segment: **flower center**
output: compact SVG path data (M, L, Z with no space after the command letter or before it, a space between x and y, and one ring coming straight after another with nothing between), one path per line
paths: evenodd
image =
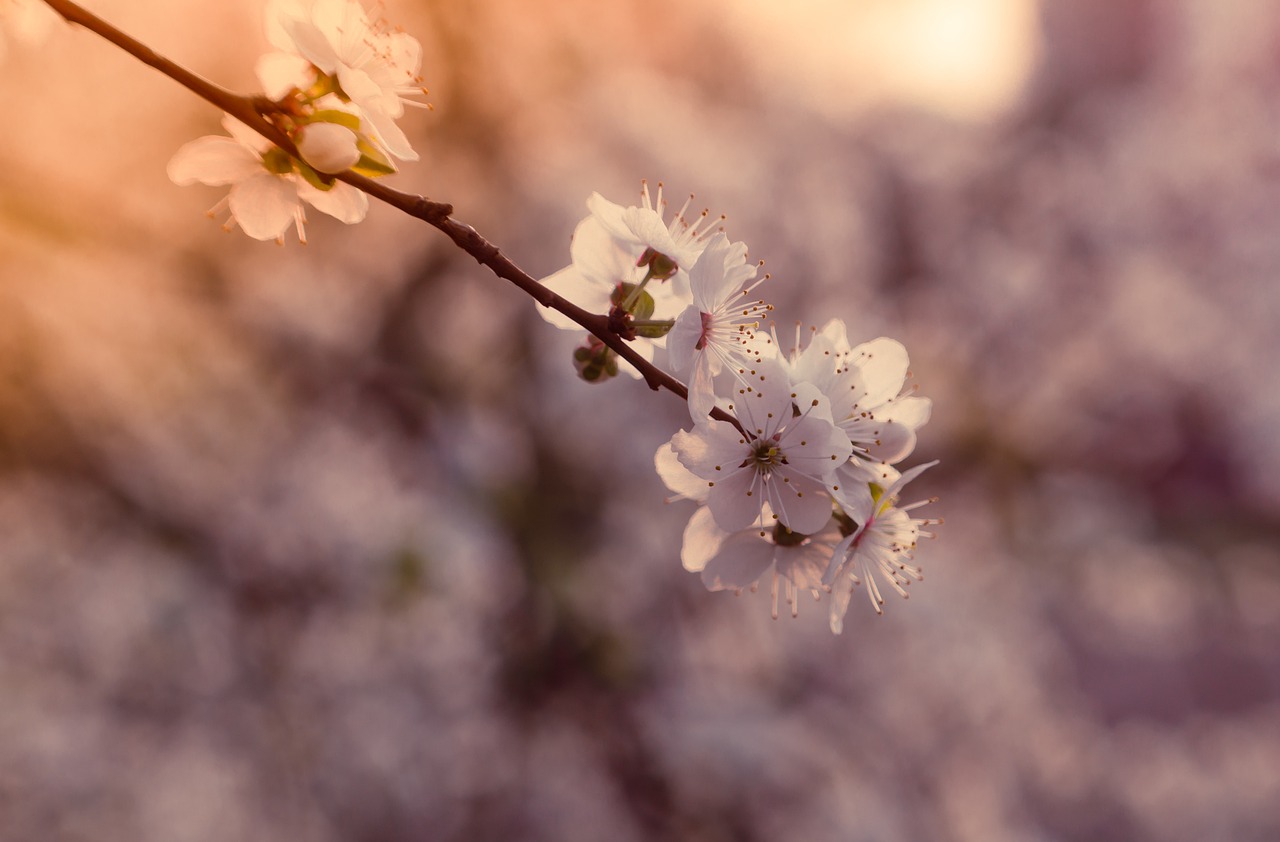
M753 465L759 473L766 474L780 466L788 464L785 455L779 446L775 438L756 440L752 445L752 455L742 463L742 467Z

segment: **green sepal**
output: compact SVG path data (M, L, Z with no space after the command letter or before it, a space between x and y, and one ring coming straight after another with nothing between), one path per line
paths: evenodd
M263 167L275 175L283 175L292 172L294 168L294 161L284 150L273 146L262 154Z
M318 123L322 122L335 124L345 127L358 136L360 132L360 119L358 115L335 109L323 109L307 115L297 121L304 124Z
M628 310L634 319L647 320L651 318L655 309L655 303L653 298L647 291L641 290ZM638 286L628 282L620 282L613 290L610 300L613 305L620 306L631 296Z
M336 182L331 179L327 181L321 177L318 173L303 161L297 159L296 164L297 170L306 182L320 190L325 191L331 190Z
M674 321L666 323L642 325L638 325L634 327L635 332L637 337L655 339L663 337L673 328Z
M361 154L361 158L350 168L359 174L371 177L379 177L397 172L397 168L385 154L362 136L357 133L357 148Z

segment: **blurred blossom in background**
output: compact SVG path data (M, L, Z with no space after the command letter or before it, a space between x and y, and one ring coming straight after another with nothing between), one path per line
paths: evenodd
M3 840L983 840L1276 840L1280 827L1280 399L1271 370L1280 350L1280 6L1265 0L869 0L790 3L557 2L386 0L380 13L421 39L434 113L411 112L404 125L423 161L404 167L392 185L446 201L535 277L559 268L591 190L628 204L645 178L728 217L727 230L767 263L782 329L843 317L855 342L886 334L903 341L934 412L914 458L943 460L912 486L947 523L917 554L927 579L877 618L858 594L837 638L820 604L771 622L767 595L708 594L678 560L689 503L665 505L652 454L688 416L680 401L625 378L596 387L574 380L570 338L542 323L531 302L427 227L377 203L359 227L312 215L308 245L279 247L221 231L201 214L222 192L171 185L164 164L184 141L217 131L219 115L173 83L84 32L58 26L38 48L8 39L0 95L0 504L0 831ZM144 4L99 0L92 9L196 72L246 92L265 44L259 2Z

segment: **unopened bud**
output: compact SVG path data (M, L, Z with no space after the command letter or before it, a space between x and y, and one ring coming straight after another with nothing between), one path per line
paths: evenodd
M357 136L349 128L329 122L316 122L302 126L298 131L295 141L302 158L317 171L325 173L341 173L359 161L361 156L357 143Z
M584 344L575 349L573 356L575 367L581 379L593 383L605 381L617 375L618 371L617 355L595 336L589 336Z

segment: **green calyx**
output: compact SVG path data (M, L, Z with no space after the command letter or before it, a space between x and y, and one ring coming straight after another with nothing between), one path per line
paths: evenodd
M618 359L617 354L592 335L587 340L586 344L575 349L573 355L574 365L580 378L587 382L594 383L603 382L618 375Z

